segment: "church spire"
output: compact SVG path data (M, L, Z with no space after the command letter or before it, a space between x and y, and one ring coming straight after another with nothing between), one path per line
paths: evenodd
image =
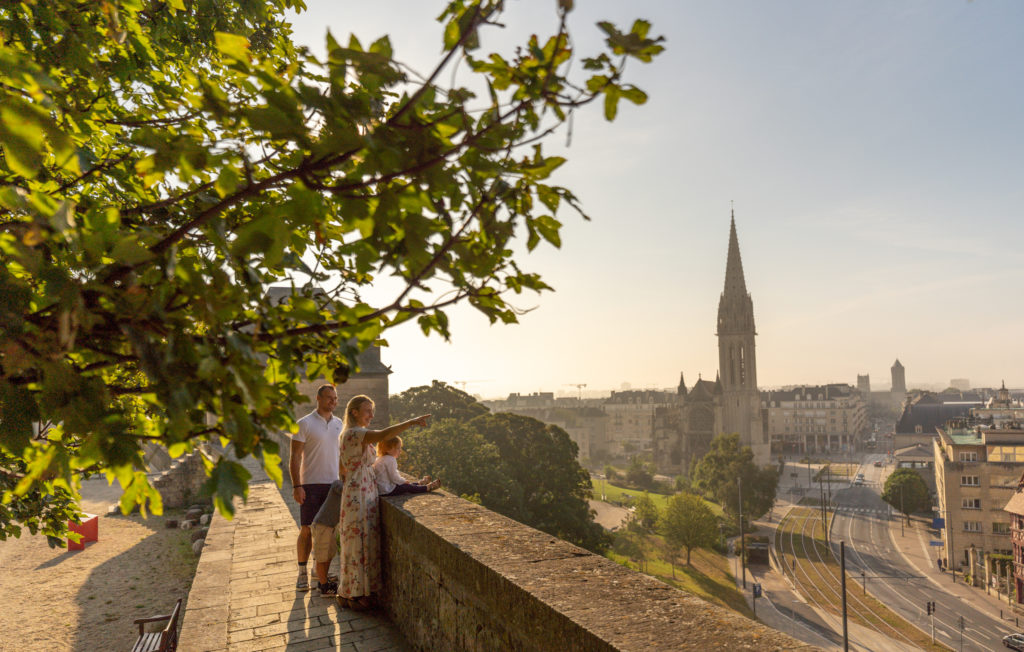
M733 296L746 297L747 293L735 223L734 210L731 210L731 217L730 232L724 293L727 296Z

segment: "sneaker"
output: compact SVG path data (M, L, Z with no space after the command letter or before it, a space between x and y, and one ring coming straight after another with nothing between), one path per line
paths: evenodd
M327 598L336 596L338 587L337 583L328 581L330 582L319 584L319 596Z
M300 570L297 578L296 587L296 591L310 591L309 579L306 571Z

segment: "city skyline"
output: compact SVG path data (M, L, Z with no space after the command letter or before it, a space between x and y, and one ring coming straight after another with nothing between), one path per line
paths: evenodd
M572 21L581 51L599 38L593 23L603 17L627 26L633 17L646 17L666 40L666 52L649 66L632 66L627 74L651 96L645 107L620 106L620 119L609 126L597 110L577 114L570 148L561 133L547 147L569 159L554 179L575 191L594 221L561 213L563 249L542 246L523 260L526 268L540 273L557 292L516 298L526 312L517 326L493 326L469 308L451 310L452 344L424 337L412 323L389 332L382 359L393 368L393 392L441 378L488 398L515 392L574 390L572 383L598 387L672 387L682 371L690 383L718 372L715 313L725 274L730 207L733 199L748 288L755 304L759 385L855 383L857 374L870 374L873 388L888 388L889 368L897 357L907 368L907 387L944 385L952 378L968 378L973 386L1024 386L1024 350L1016 337L1024 312L1012 294L1024 268L1020 250L1024 137L1020 125L1024 96L1015 82L1024 74L1024 46L1014 33L1024 18L1024 7L1008 2L909 2L839 6L797 1L783 10L748 1L710 4L646 2L623 7L611 2L580 3ZM340 40L355 31L364 43L389 33L398 58L427 71L440 44L439 3L390 2L375 6L314 1L295 21L296 39L321 53L327 28ZM553 20L553 2L510 6L505 34L492 30L497 50L527 29L543 36Z

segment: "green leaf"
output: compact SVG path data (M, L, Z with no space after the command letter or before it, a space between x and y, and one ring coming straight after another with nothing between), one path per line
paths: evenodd
M215 37L215 42L217 50L230 59L240 62L247 63L250 58L250 43L245 37L235 34L223 32L216 32Z
M604 108L604 112L606 120L613 121L617 114L617 108L620 97L620 89L616 86L612 85L607 87L605 91Z
M214 504L222 516L229 519L233 517L235 509L234 498L239 495L245 502L248 494L248 484L251 474L240 464L222 457L216 463L210 471L210 476L201 490L204 494L212 495Z
M139 244L137 236L131 235L120 239L110 253L110 257L123 264L128 265L133 265L152 259L154 254L151 251Z
M452 50L460 40L461 34L458 18L452 18L445 27L444 38L444 50Z
M28 446L33 433L33 422L41 420L34 396L27 389L4 382L0 385L0 414L4 415L0 422L0 448L4 449L15 455L21 455L22 451Z
M218 194L222 198L234 192L237 186L239 176L237 172L233 167L225 166L221 171L215 184L215 189Z

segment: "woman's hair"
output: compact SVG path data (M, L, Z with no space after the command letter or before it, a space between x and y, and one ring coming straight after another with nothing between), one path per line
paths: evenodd
M377 444L377 456L382 457L403 443L401 437L396 435L385 440Z
M353 421L352 415L360 409L364 403L374 404L373 400L369 397L365 395L357 395L350 399L347 404L343 421L343 429L348 429Z

